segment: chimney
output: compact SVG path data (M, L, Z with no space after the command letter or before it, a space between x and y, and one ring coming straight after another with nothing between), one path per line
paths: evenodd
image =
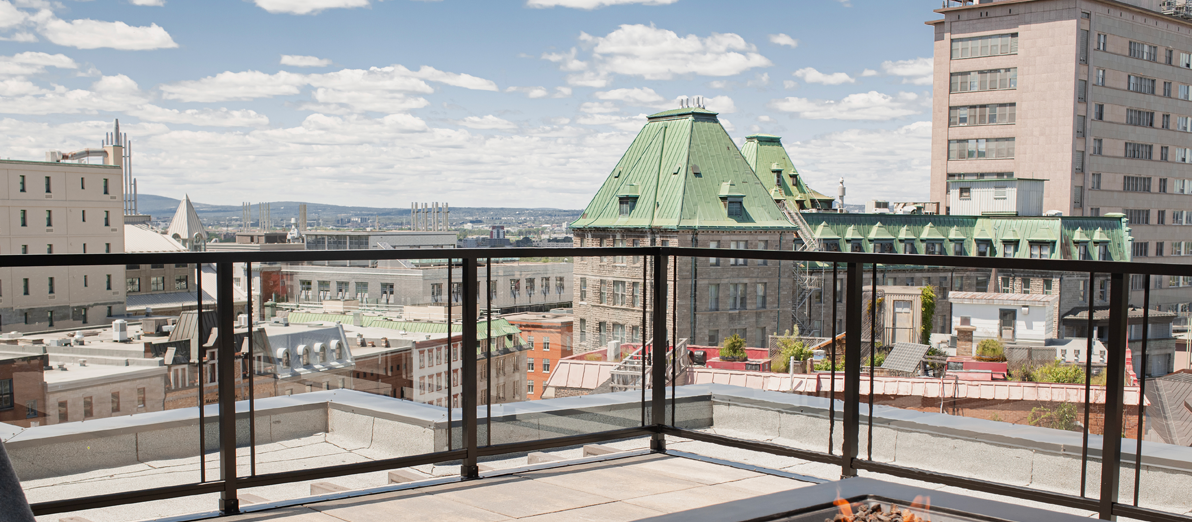
M106 153L105 164L123 167L124 152L123 141L123 137L120 131L118 118L114 124L114 132L112 141L105 145L104 149Z

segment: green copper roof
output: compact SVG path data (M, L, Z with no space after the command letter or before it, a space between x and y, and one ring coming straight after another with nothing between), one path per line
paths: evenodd
M772 228L791 229L791 225L717 119L715 112L702 109L683 108L653 114L578 219L570 225L575 229L607 228L704 229L737 229ZM728 216L727 202L739 198L743 206L741 216ZM620 198L636 196L636 204L626 205L629 214L621 216Z
M968 255L976 254L975 242L982 241L989 242L994 256L1004 256L1004 244L1013 243L1019 246L1014 257L1030 257L1030 249L1022 241L1050 243L1052 259L1079 259L1078 243L1090 240L1086 230L1096 230L1093 241L1107 243L1112 261L1129 261L1131 238L1120 217L1021 217L928 215L805 213L805 217L815 231L816 238L826 247L834 243L842 251L851 251L850 241L860 241L864 252L873 252L874 243L896 239L887 231L896 227L900 231L898 239L915 243L915 252L924 253L923 244L929 242L960 243ZM952 247L945 247L943 252L952 253ZM940 231L945 229L949 230L946 238Z
M746 137L746 142L740 151L762 183L775 199L785 199L792 203L798 203L790 208L808 208L831 209L833 199L809 188L802 178L782 145L780 137L766 134L755 134ZM781 170L781 175L776 177L773 173L775 169Z

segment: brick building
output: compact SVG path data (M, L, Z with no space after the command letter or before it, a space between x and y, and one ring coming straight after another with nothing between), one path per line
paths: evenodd
M45 405L44 369L49 363L49 355L3 354L0 358L0 422L25 427L44 423Z
M560 359L572 355L574 317L566 314L523 313L503 317L520 330L527 347L525 352L527 373L526 386L526 398L531 401L541 398L552 369L557 367Z

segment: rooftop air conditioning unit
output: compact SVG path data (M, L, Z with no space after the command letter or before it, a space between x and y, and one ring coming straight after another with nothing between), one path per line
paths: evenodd
M127 325L127 321L122 319L118 319L112 322L112 339L116 342L128 342L129 340Z

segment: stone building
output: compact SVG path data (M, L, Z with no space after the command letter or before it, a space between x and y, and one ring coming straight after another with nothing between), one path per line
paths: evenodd
M1043 211L1058 211L1064 215L1092 217L1115 213L1125 214L1136 239L1131 248L1135 262L1173 262L1192 253L1192 227L1188 209L1192 207L1192 177L1184 165L1192 161L1186 133L1192 128L1192 81L1186 72L1192 65L1192 18L1165 15L1158 0L1091 0L965 1L949 0L936 12L942 17L927 22L934 34L931 200L949 205L949 181L1026 177L1043 179ZM1181 323L1188 319L1192 280L1159 281L1151 290L1151 305L1182 314ZM1142 287L1132 283L1131 303L1142 305Z

